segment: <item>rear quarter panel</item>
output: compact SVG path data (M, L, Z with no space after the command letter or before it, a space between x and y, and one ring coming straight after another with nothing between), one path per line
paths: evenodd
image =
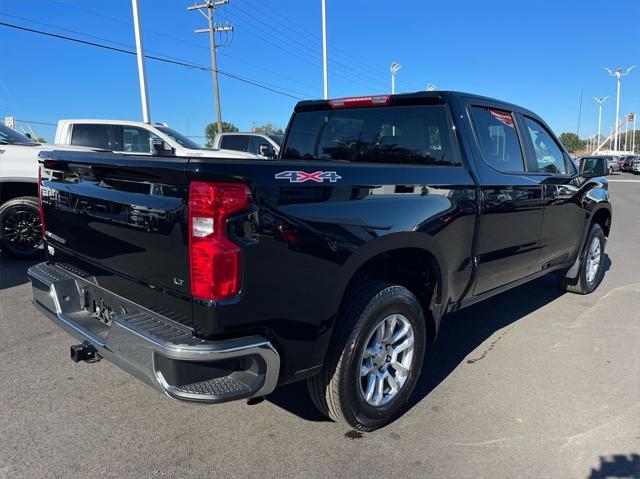
M472 267L470 259L475 225L475 186L468 172L462 167L395 166L333 162L232 162L212 164L194 159L189 165L190 179L214 181L230 177L250 183L256 208L252 213L238 218L232 229L244 250L244 278L243 289L238 300L216 305L195 302L194 319L201 324L210 326L209 334L245 334L248 328L269 336L284 352L282 371L286 374L307 369L321 364L335 324L336 315L346 287L356 271L368 260L386 251L408 247L425 249L437 257L444 279L443 303L462 294L469 281ZM341 178L336 181L292 183L275 175L284 171L333 172Z

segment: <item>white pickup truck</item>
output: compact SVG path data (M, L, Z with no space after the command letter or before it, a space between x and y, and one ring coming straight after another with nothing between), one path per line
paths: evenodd
M51 144L40 144L0 123L0 250L5 253L24 258L36 256L43 247L38 201L37 183L38 179L38 156L40 152L56 150L98 151L94 148L79 147Z
M121 120L81 119L73 120L59 120L54 142L59 144L85 146L99 148L125 154L155 156L203 157L208 158L244 159L256 159L261 157L254 154L239 151L223 149L205 149L191 139L162 123L149 123Z
M213 148L221 148L229 150L234 150L246 152L256 155L263 159L273 159L278 157L283 139L284 135L258 132L245 133L241 132L224 132L215 134L213 142Z

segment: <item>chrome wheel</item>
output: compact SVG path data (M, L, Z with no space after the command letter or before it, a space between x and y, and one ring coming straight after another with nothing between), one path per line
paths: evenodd
M17 250L25 252L39 248L42 241L41 222L39 216L27 209L17 208L10 212L4 219L2 227L2 236L9 244Z
M404 385L411 370L414 348L414 331L408 319L401 314L393 314L380 321L368 338L360 360L360 391L367 404L376 407L385 405L397 395Z
M597 276L599 269L601 258L601 244L599 239L596 235L592 240L587 253L586 270L586 279L589 284L592 284L595 280Z

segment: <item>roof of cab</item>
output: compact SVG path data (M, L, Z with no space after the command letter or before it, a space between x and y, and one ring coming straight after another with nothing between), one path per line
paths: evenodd
M450 103L462 98L493 103L511 110L515 110L524 111L536 116L533 112L514 104L504 101L476 94L458 91L417 91L419 92L397 94L393 95L383 94L379 96L389 96L391 105L404 105L414 103L418 104L423 103L427 104L431 103L439 104ZM295 107L295 112L305 111L330 109L329 100L305 100L297 103ZM377 96L375 95L366 95L369 96Z

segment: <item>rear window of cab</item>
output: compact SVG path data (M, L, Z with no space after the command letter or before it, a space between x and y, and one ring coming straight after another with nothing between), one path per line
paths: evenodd
M333 160L369 163L402 164L440 166L461 166L461 161L452 146L452 140L446 108L442 104L428 106L394 106L355 108L299 112L295 114L291 124L282 158L296 160Z

